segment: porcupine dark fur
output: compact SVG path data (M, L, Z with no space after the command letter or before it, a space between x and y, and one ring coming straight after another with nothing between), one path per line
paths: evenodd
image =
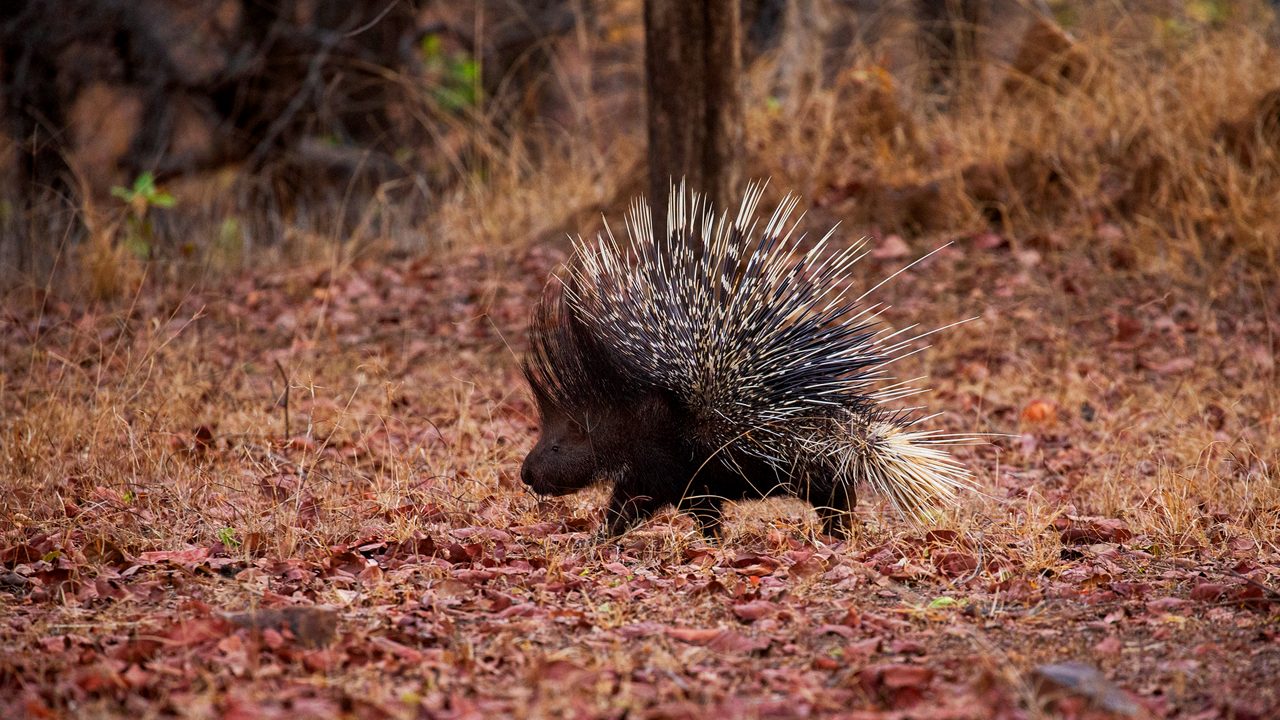
M847 297L848 268L863 254L865 243L828 253L829 233L805 254L787 221L797 202L790 195L758 234L754 215L763 187L749 189L737 217L715 217L700 196L673 187L665 238L654 238L648 207L635 203L628 216L628 242L620 245L610 232L591 247L578 240L578 253L565 276L549 283L534 314L524 371L540 411L541 437L522 465L522 480L540 495L563 495L604 480L614 482L607 512L607 531L615 535L669 504L693 513L707 533L718 531L723 502L779 495L796 496L814 505L828 534L844 531L861 482L885 494L900 509L917 517L967 483L969 474L939 447L957 438L914 429L916 421L881 404L918 391L900 384L884 386L883 368L909 345L876 323L881 307Z

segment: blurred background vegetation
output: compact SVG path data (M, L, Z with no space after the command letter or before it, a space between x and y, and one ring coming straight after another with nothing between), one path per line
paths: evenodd
M0 14L0 274L108 297L135 287L143 278L194 277L304 259L443 253L457 247L503 249L589 231L648 187L645 4L639 0L350 0L9 0ZM742 133L731 142L734 182L758 176L801 193L825 219L842 219L849 234L896 235L925 247L959 237L1092 265L1097 271L1196 280L1227 271L1243 284L1274 283L1280 263L1280 41L1274 6L1266 1L740 0L734 74Z

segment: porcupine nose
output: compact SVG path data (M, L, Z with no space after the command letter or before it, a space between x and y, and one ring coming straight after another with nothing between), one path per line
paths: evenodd
M530 465L527 459L522 464L520 474L522 482L527 486L533 487L535 483L533 473L531 470Z

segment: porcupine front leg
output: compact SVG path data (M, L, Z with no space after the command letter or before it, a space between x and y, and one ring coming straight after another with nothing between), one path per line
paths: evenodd
M723 498L711 496L698 496L684 499L676 503L669 499L660 499L642 495L634 495L619 486L615 488L606 509L606 534L611 537L621 535L632 527L646 520L665 505L674 504L683 512L691 514L697 523L702 534L709 539L719 537L721 527Z
M624 533L632 527L648 518L669 501L635 493L626 485L620 483L615 486L606 508L606 536L615 537Z

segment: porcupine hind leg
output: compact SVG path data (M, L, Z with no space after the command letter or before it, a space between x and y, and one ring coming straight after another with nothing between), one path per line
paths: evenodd
M812 486L812 490L805 499L813 505L821 522L823 534L843 539L849 535L852 521L852 512L856 504L856 492L850 483L834 480Z

